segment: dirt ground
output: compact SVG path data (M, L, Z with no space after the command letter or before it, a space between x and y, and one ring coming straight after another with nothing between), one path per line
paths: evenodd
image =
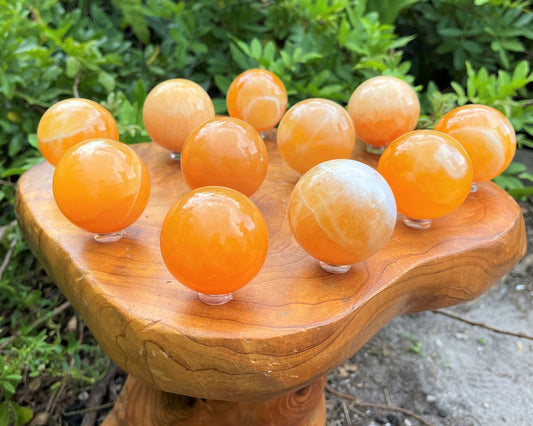
M468 426L472 425L493 426L507 425L526 426L533 424L533 201L520 203L524 214L528 241L527 253L515 268L481 297L471 302L442 310L402 316L392 320L346 363L330 374L328 387L341 394L326 393L328 413L327 426L364 425L416 425L424 423L398 410L406 409L422 417L426 424ZM533 171L533 153L516 159L528 164L528 169ZM363 403L388 405L396 408L378 410Z

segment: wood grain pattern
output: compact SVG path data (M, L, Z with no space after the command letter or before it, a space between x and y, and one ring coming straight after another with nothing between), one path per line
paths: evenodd
M178 425L183 426L203 426L207 425L228 426L242 425L273 426L323 426L326 421L326 411L324 389L326 376L299 390L267 401L253 402L233 402L199 399L165 392L156 389L128 375L128 378L112 411L105 420L102 426L137 425L150 426Z
M286 211L287 201L298 175L282 162L275 145L275 133L269 132L266 141L269 152L269 169L265 183L252 197L265 216L269 230L269 251L264 267L251 283L235 293L233 301L223 306L208 306L199 301L194 293L177 282L166 269L159 252L159 230L164 216L178 196L188 191L177 163L170 160L166 151L151 142L134 146L144 159L151 174L153 190L147 209L122 240L109 244L96 244L88 234L70 224L58 210L51 192L52 166L42 163L25 173L18 183L16 210L22 231L29 246L88 325L103 348L116 363L144 383L166 392L208 399L244 402L266 400L300 389L326 374L351 356L386 323L398 315L457 304L479 296L511 269L525 251L525 229L519 206L503 190L491 183L482 183L454 213L435 221L429 230L412 230L398 221L393 236L380 252L343 275L329 275L296 244L290 233ZM352 157L375 165L377 157L364 153L359 144Z

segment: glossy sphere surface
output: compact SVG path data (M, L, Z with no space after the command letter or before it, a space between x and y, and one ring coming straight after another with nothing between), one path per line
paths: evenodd
M278 127L277 142L280 153L285 162L293 169L302 174L321 162L333 159L349 158L355 145L355 132L352 120L344 108L332 101L319 98L311 98L300 102L291 107L283 117Z
M185 194L171 207L163 222L160 241L161 252L165 263L172 275L184 285L198 292L212 295L230 293L244 286L259 272L266 258L268 247L268 234L266 224L260 211L250 199L238 191L226 187L210 186L196 189Z
M397 78L389 76L378 76L369 79L360 84L354 91L349 100L347 108L354 123L356 133L359 139L370 145L377 147L385 146L401 135L413 130L416 126L419 118L420 106L418 98L412 87L407 83Z
M239 191L248 196L252 195L262 184L266 176L268 165L268 156L266 146L258 132L249 124L241 120L229 117L218 117L202 124L192 131L184 145L181 157L181 170L188 185L193 189L203 186L213 185L230 187Z
M55 166L63 154L71 147L85 140L96 138L105 138L119 140L119 133L115 120L109 111L99 104L89 99L77 98L70 98L58 102L49 108L40 119L37 130L38 145L43 156L49 163Z
M500 111L486 105L470 104L453 109L443 116L436 125L435 129L449 134L455 138L465 149L469 155L473 165L474 173L474 182L480 182L490 180L502 173L513 159L516 149L516 137L514 129L510 122Z
M272 129L277 125L285 112L287 107L287 93L284 85L280 79L273 73L267 70L261 69L250 69L242 73L235 78L229 87L226 98L226 103L229 115L236 118L242 119L252 125L256 130L261 131Z
M142 159L128 146L120 142L107 139L93 139L76 145L66 152L57 164L53 177L53 193L59 209L73 223L81 228L94 233L104 234L122 231L140 217L148 202L151 190L149 174Z
M312 168L300 178L291 194L289 202L289 224L296 240L306 252L317 259L331 264L342 265L351 264L364 260L378 251L390 238L396 223L396 207L393 194L387 182L373 168L355 160L339 159L324 162Z
M469 194L472 182L473 171L471 162L464 148L453 138L447 134L431 130L416 130L398 138L386 148L380 158L377 169L387 180L395 196L399 212L412 219L434 219L445 215L451 212L459 206Z
M213 103L206 91L195 82L185 79L170 79L159 84L152 89L147 96L143 108L143 121L147 132L152 140L172 152L179 153L189 133L197 126L205 121L212 119L215 115Z

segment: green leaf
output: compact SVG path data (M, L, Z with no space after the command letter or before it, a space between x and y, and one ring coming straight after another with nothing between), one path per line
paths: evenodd
M0 402L0 426L9 426L11 421L10 410L9 406L10 402L8 401L3 401L5 402Z
M79 73L81 66L81 64L76 57L69 56L66 62L66 73L68 77L73 78Z
M448 38L457 38L462 36L463 32L461 29L454 27L446 27L442 28L437 28L437 32L442 36Z
M518 178L522 179L523 180L527 180L533 182L533 174L527 172L523 172L523 173L518 174Z
M524 13L520 15L520 16L514 23L514 27L522 27L530 23L533 18L533 14L531 13Z
M512 79L513 81L518 80L527 79L529 72L529 66L528 61L524 60L518 63L515 68L513 74ZM530 76L530 78L533 78L533 76Z
M465 51L461 48L459 48L455 50L453 57L453 61L454 69L456 70L460 70L464 69L464 65L466 60L466 56Z
M22 425L26 424L32 420L34 414L32 410L28 407L22 407L18 404L14 402L12 402L12 407L14 411L15 417L18 421L17 424Z
M527 169L526 165L520 162L511 162L504 172L506 174L510 174L512 175L520 173L526 171Z
M216 115L217 114L223 114L227 113L227 109L225 99L221 98L213 98L213 103Z
M14 381L19 381L23 378L22 377L19 373L11 373L13 374L9 374L5 377L9 380Z
M214 78L215 83L220 90L224 93L227 93L228 89L231 84L232 80L226 76L220 75L215 75Z
M483 47L478 43L472 40L464 40L462 44L465 50L469 52L474 54L478 54L483 52Z
M138 105L143 105L147 95L146 87L144 81L140 78L135 85L133 92L134 96L134 102Z
M230 50L231 56L233 60L240 68L244 70L250 68L255 65L250 66L250 58L244 54L242 50L235 44L231 44L230 46Z
M142 0L111 0L117 6L123 14L126 24L130 25L137 38L147 45L150 35L149 30L144 17L145 16L142 5Z
M513 198L525 200L529 197L533 196L533 187L523 187L521 188L514 188L508 189L508 192Z
M113 75L107 72L101 71L98 76L98 81L104 88L107 92L111 92L114 90L115 86L115 79Z
M274 61L276 50L275 43L272 41L268 41L270 42L267 42L263 50L263 59L264 59L270 63Z
M8 394L13 395L16 391L15 387L9 382L7 381L3 381L1 384L4 389Z
M452 81L450 84L456 93L458 97L458 104L461 105L465 104L468 100L468 99L462 86L456 82Z
M262 57L262 47L260 42L257 38L253 38L251 42L250 47L250 56L255 59L258 60Z
M517 52L521 52L525 51L525 48L523 44L518 40L501 40L500 42L500 46L504 49L511 51Z
M373 0L366 2L366 9L367 13L372 12L377 12L379 16L379 21L384 24L393 25L401 11L410 6L419 2L421 0Z

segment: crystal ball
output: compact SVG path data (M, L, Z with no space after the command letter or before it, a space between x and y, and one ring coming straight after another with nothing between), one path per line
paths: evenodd
M39 148L43 156L51 165L55 166L63 154L71 147L83 141L94 138L119 139L119 132L114 118L108 110L98 103L88 99L80 98L69 98L56 103L46 110L39 122L37 130L37 139Z
M353 123L347 111L338 104L330 100L319 98L311 98L299 102L290 108L283 117L278 125L277 140L279 151L284 161L294 170L302 174L321 162L333 159L347 158L351 156L355 143L355 133Z
M149 200L151 189L148 170L139 155L128 146L118 141L101 138L97 138L78 144L71 148L61 157L54 171L52 184L54 197L59 208L66 218L76 226L93 233L103 235L122 231L136 221L142 214Z
M503 113L492 107L479 104L470 104L455 108L443 116L436 125L434 129L452 135L466 150L472 162L474 173L473 181L477 183L490 180L502 173L512 161L516 150L516 136L513 126Z
M194 128L205 121L214 118L215 114L213 102L207 92L198 84L190 80L177 78L164 81L155 86L148 94L143 105L143 121L147 132L151 139L171 152L174 158L178 158L187 137Z
M279 122L286 110L288 101L286 89L282 81L273 73L264 69L250 69L240 74L234 79L229 87L226 97L226 103L229 115L247 122L260 132L274 128Z
M295 239L306 252L320 261L323 268L331 272L346 272L350 265L366 259L376 253L390 238L396 223L396 206L393 192L384 178L373 168L356 160L346 159L335 159L320 163L305 173L296 184L289 199L288 214L290 227Z
M192 131L186 140L181 155L181 169L188 186L193 189L203 186L225 186L238 190L249 197L262 185L266 175L268 166L268 156L265 144L258 132L249 124L242 120L230 117L217 117L200 125Z
M265 261L268 248L268 235L266 223L260 210L250 199L240 192L230 188L217 186L207 186L190 191L180 197L170 209L163 221L160 237L160 246L163 259L169 271L180 283L202 295L212 296L230 294L247 284L257 275Z
M449 214L463 203L469 193L473 175L472 163L464 148L452 137L448 134L432 130L415 130L399 137L385 149L378 162L377 170L382 174L389 184L396 199L398 212L411 219L428 220L437 218Z
M360 84L354 91L349 100L347 108L353 121L357 137L370 146L369 151L375 146L377 153L395 139L403 134L413 130L417 124L420 112L420 104L417 95L412 87L404 81L392 76L378 76L369 79Z

